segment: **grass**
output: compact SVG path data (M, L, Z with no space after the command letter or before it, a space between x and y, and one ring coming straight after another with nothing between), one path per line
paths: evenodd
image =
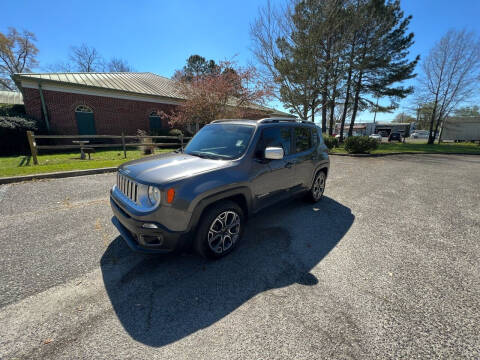
M0 157L0 177L16 176L34 174L74 170L92 169L117 166L127 161L140 158L144 156L140 150L127 150L127 159L124 160L123 151L119 150L100 150L91 155L92 160L81 160L79 151L63 153L45 154L38 156L39 165L33 165L33 161L30 156L22 156ZM426 153L457 153L480 154L480 146L472 143L447 143L427 145L425 141L416 140L405 143L383 143L371 154L381 154L403 152ZM343 147L332 149L331 153L346 153ZM155 154L172 151L172 149L157 149Z
M382 154L403 152L426 153L430 154L441 153L455 153L480 154L480 147L478 144L470 143L445 143L429 145L424 141L415 141L413 142L401 143L397 142L393 143L381 143L377 149L371 152L371 154ZM343 147L331 149L331 153L347 153Z
M0 157L0 177L5 177L44 173L75 170L92 169L117 166L127 161L140 158L144 156L140 150L128 150L126 159L124 158L123 151L115 150L99 150L91 156L91 160L85 160L81 160L79 151L75 151L64 153L45 154L38 156L39 165L33 165L33 159L29 156ZM172 149L156 149L155 154L172 151Z

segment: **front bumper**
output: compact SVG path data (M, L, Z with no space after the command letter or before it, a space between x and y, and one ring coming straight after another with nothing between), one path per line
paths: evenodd
M150 253L162 254L174 252L183 248L189 236L187 232L178 232L172 231L160 224L154 223L157 227L156 229L146 228L143 227L145 223L152 224L152 222L142 221L134 218L116 201L114 197L110 196L110 203L114 216L111 221L116 227L130 248L135 251L143 253Z

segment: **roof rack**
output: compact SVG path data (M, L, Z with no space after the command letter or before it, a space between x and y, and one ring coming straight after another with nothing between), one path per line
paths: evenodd
M216 119L218 120L214 120L209 123L212 123L225 122L234 121L249 120L247 119Z
M211 121L210 123L228 122L231 121L255 121L258 123L271 123L288 122L301 123L315 125L311 121L303 120L296 118L263 118L258 120L246 119L220 119Z
M311 121L303 120L296 118L263 118L257 121L260 123L269 123L288 122L293 122L300 123L313 124Z

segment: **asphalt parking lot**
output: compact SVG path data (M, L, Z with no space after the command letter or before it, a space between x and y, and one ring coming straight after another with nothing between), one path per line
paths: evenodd
M265 211L250 221L242 245L227 258L216 262L207 262L194 255L153 257L131 253L111 224L108 192L116 176L108 174L6 185L0 187L0 359L42 358L47 359L98 358L171 359L196 358L208 359L431 358L480 358L480 156L404 155L372 158L333 157L324 200L313 206L298 200Z

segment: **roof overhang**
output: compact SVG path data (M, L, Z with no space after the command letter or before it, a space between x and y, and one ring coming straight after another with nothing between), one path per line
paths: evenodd
M40 84L43 90L87 95L123 99L159 103L173 105L179 105L184 101L183 99L162 97L157 95L151 95L140 93L131 92L79 84L75 84L67 83L44 79L32 79L34 78L25 79L18 75L11 76L19 89L28 88L33 88L38 89Z

